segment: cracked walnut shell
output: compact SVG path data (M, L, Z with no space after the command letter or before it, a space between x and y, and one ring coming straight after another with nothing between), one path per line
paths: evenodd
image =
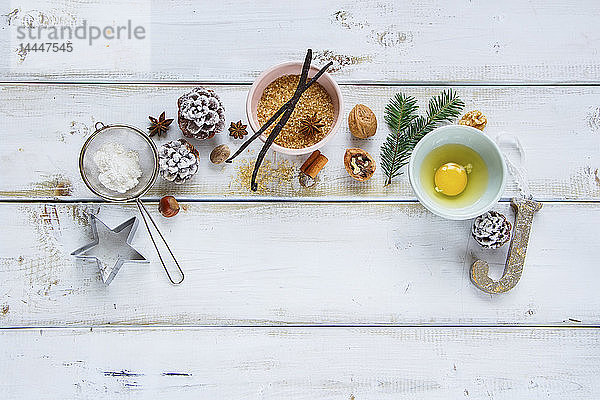
M481 112L477 110L467 112L459 121L459 124L473 127L482 131L485 127L487 123L487 118Z
M375 115L371 109L366 106L358 103L350 112L348 118L348 123L351 134L358 138L364 139L375 135L377 128L377 120Z
M349 175L356 180L361 181L366 181L372 177L376 168L376 163L372 156L367 152L359 148L351 148L346 150L344 157L344 166Z

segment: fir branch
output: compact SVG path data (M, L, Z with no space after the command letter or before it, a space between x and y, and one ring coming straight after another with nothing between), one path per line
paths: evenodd
M386 177L386 185L391 184L391 179L399 174L402 160L400 156L402 148L406 146L405 142L406 138L403 132L411 123L416 117L414 114L418 108L416 105L417 100L413 97L404 95L398 92L390 101L385 110L385 120L392 131L388 136L381 149L382 168Z
M412 118L410 124L399 132L393 131L388 137L382 148L381 154L382 158L382 166L387 178L385 184L387 187L391 182L392 178L401 174L400 169L408 163L412 151L420 139L444 122L451 122L461 114L464 104L455 92L450 89L443 92L439 95L430 99L426 118L421 116ZM392 159L390 152L385 149L391 138L395 146ZM386 106L386 120L392 129L394 128L388 119L388 109ZM395 102L399 95L392 100L388 106L389 107ZM394 168L386 169L386 164Z
M427 119L427 123L417 131L416 129L415 134L420 135L419 139L437 127L444 122L451 122L460 115L464 107L464 103L452 89L444 90L439 96L431 98L428 106Z

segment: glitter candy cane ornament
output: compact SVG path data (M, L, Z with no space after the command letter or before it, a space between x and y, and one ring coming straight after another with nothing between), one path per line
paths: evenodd
M522 275L530 232L534 214L542 208L542 204L532 200L517 198L513 198L511 204L516 213L513 238L511 242L503 275L498 281L492 280L488 275L489 267L488 263L482 260L476 260L472 265L470 273L472 283L481 290L487 293L493 294L506 292L515 287Z
M523 271L528 243L534 214L542 208L542 204L533 200L528 188L526 178L524 150L517 138L502 135L495 139L501 147L508 145L513 147L518 151L521 168L518 168L513 160L504 152L505 159L509 170L516 181L521 197L512 199L511 205L516 214L513 234L503 275L499 280L495 281L488 276L489 266L487 262L482 260L477 260L471 265L470 275L472 283L481 290L491 294L504 293L515 287L519 281Z

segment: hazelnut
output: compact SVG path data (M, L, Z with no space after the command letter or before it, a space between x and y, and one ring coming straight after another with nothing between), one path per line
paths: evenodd
M349 114L348 119L349 128L352 135L358 138L364 139L375 135L377 128L377 122L376 117L372 110L366 106L361 104L356 104Z
M351 177L359 181L366 181L372 177L376 168L376 163L372 156L367 152L359 148L352 148L346 150L344 157L344 164L346 170Z
M216 164L220 164L222 163L229 158L230 154L230 150L228 146L224 144L223 144L216 147L211 151L210 155L210 159L212 163Z
M159 205L159 210L164 217L172 217L176 215L179 211L180 207L176 199L172 196L165 196L160 199Z
M458 124L463 125L470 126L478 129L482 131L485 127L487 123L487 119L481 112L477 110L467 112L459 121Z

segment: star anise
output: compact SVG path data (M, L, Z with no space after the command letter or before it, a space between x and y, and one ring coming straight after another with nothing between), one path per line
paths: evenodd
M322 133L322 128L326 125L322 121L322 119L317 117L316 111L313 116L309 116L304 118L300 120L300 125L299 132L302 134L307 134L314 135L312 134Z
M237 139L241 139L248 134L247 129L246 131L247 125L242 124L241 120L236 123L232 122L231 123L230 127L228 129L230 133L230 136Z
M162 134L168 132L169 126L173 121L173 119L166 119L164 111L158 119L151 116L148 117L151 122L151 126L147 128L150 131L149 136L151 137L155 135L162 136Z

